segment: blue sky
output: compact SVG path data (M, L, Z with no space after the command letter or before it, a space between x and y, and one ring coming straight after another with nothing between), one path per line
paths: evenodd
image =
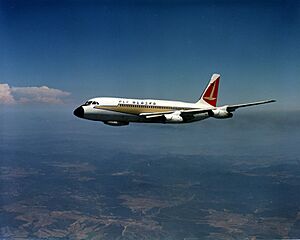
M6 84L10 87L37 87L46 86L57 90L58 98L67 96L69 103L76 105L94 96L114 96L155 98L194 101L198 98L213 72L218 72L222 75L218 104L235 103L274 98L280 102L269 107L273 109L299 109L300 37L300 1L139 1L0 1L0 82Z

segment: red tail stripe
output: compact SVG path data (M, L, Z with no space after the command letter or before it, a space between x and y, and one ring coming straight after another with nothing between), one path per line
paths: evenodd
M203 100L209 104L213 106L216 106L217 102L218 90L220 77L219 77L212 83L211 83L205 92L203 96Z

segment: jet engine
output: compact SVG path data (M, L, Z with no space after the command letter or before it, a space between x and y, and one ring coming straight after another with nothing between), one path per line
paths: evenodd
M234 115L230 112L228 112L226 108L228 107L223 107L225 108L220 108L213 110L212 109L209 113L209 116L220 119L230 118Z
M173 123L183 122L183 118L180 115L180 111L176 111L176 112L169 114L164 114L165 120L166 122Z

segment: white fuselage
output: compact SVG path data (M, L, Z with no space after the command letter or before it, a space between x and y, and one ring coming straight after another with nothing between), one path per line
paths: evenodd
M209 117L208 112L204 113L196 114L191 118L185 119L182 121L166 121L165 119L155 118L146 118L140 115L142 114L166 112L170 111L171 112L183 110L187 110L203 108L207 108L207 106L201 106L201 104L190 103L178 101L157 100L153 99L132 99L122 98L103 97L95 98L89 100L78 108L82 108L83 111L79 114L73 113L77 116L85 119L97 121L102 121L105 123L124 123L135 122L172 123L183 123L197 121L202 120Z

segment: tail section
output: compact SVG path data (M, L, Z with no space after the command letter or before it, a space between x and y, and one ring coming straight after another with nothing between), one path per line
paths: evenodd
M220 75L218 74L213 74L210 81L202 94L199 100L196 104L201 104L210 105L216 107L218 94L219 83L220 79Z

